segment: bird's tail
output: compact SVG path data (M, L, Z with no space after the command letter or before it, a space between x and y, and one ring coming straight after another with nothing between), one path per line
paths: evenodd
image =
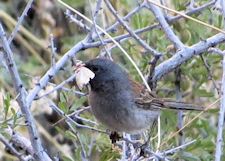
M139 99L137 98L135 102L140 105L141 105L142 108L152 110L158 110L163 108L166 109L183 110L193 110L200 111L204 110L204 107L199 105L196 105L179 101L175 101L170 99L154 98L149 99L149 97L146 99L142 99L144 98Z
M165 99L164 101L163 99L163 104L162 108L165 108L179 110L193 110L200 111L204 110L204 107L199 105L189 104L191 103L180 102L172 100L169 100Z

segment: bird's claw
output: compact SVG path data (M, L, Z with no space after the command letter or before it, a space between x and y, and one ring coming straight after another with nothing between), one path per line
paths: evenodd
M109 136L112 143L113 144L117 142L115 141L119 141L122 137L116 132L111 132L110 136Z

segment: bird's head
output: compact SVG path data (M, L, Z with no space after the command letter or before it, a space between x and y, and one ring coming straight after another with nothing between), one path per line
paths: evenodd
M120 66L110 60L101 58L95 58L97 59L93 59L85 63L85 67L89 68L93 73L94 71L95 76L94 78L90 80L91 89L94 91L103 90L119 90L116 88L121 88L122 86L126 86L126 84L129 84L128 78L126 72L124 72ZM117 85L121 84L120 85L120 86Z

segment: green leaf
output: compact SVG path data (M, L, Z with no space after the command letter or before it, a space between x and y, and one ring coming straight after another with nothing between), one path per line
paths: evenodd
M195 156L191 153L187 152L182 152L182 157L184 160L193 161L201 161L201 159L199 157Z
M67 102L67 96L65 92L61 92L60 95L60 101L63 102Z
M219 15L218 18L219 27L222 27L223 17L222 15Z
M75 111L77 108L82 106L86 101L87 100L86 97L82 97L78 99L75 99L73 105L70 109L71 111Z
M62 158L63 161L75 161L73 160L68 157L63 155Z
M195 94L201 97L212 97L215 95L211 92L208 92L204 89L196 89L198 90L194 90Z
M11 108L11 111L13 115L13 126L15 129L17 119L17 115L15 110L13 109L15 108Z
M68 114L69 110L69 109L66 104L66 102L59 102L58 105L61 110L66 114Z
M65 137L66 137L72 140L77 139L76 135L72 132L68 130L65 132Z
M8 113L10 106L10 96L8 93L4 99L4 116L5 114L4 118L6 121Z

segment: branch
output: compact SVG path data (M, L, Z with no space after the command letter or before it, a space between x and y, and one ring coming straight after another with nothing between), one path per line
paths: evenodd
M158 56L163 55L157 51L149 46L146 42L141 39L136 33L135 35L135 31L134 33L130 28L120 17L111 4L108 0L105 0L105 2L108 8L115 17L119 23L121 23L131 36L142 46L148 51L154 55L152 56Z
M67 17L71 20L70 21L74 22L75 23L86 32L89 32L90 30L90 29L87 25L82 22L82 19L80 20L77 19L76 16L72 15L71 11L67 9L64 13L66 16Z
M27 91L25 89L22 82L17 69L15 61L13 59L13 53L10 47L6 37L6 34L1 23L0 24L0 39L1 39L4 51L4 58L9 70L11 77L13 81L14 87L18 96L17 99L18 102L20 106L22 112L25 118L29 133L30 139L31 139L32 147L34 148L35 152L35 153L34 157L39 160L44 161L46 161L51 160L47 154L45 153L41 144L41 141L38 135L37 129L34 123L34 119L29 109L29 107L26 102Z
M29 0L24 10L23 11L22 15L20 16L16 25L10 36L8 40L9 45L10 44L16 35L19 30L20 27L23 21L25 16L26 16L29 9L30 9L33 2L33 0Z
M223 67L222 83L221 92L221 102L220 109L218 117L218 124L217 135L216 148L215 157L215 161L220 161L221 156L223 152L222 148L223 144L223 128L225 116L225 55L223 58L223 63L222 61Z
M99 35L99 30L97 28L96 20L98 13L101 8L102 0L98 0L96 6L95 13L93 10L91 6L90 5L92 15L93 23L91 32L89 34L93 40L93 34L95 33L98 37L101 42L103 47L105 51L108 55L111 60L112 60L111 55L108 50L105 46L102 38L100 34ZM90 3L90 0L89 1Z
M196 140L194 140L189 142L188 142L180 146L167 150L163 152L153 153L155 156L149 158L149 160L152 159L156 158L160 159L164 159L167 155L171 155L178 151L179 151L196 142Z
M54 38L53 34L50 34L50 44L52 57L51 58L51 66L53 66L54 68L55 64L56 50L56 48L54 44Z
M174 45L176 49L181 50L184 48L184 45L180 40L175 34L167 22L164 16L159 7L156 6L150 3L147 3L149 4L145 6L152 11L158 21L168 38Z
M125 21L126 21L130 18L135 14L141 10L145 5L146 2L143 2L143 3L136 7L130 12L125 16L122 18L124 22ZM106 32L114 32L119 25L120 24L117 20L113 25L110 26L105 29ZM95 38L99 35L95 34L97 35L93 35L93 38ZM102 32L98 34L102 35L105 33Z
M223 73L221 83L222 81L221 92L221 96L220 109L218 117L218 122L217 137L216 146L215 157L215 161L220 161L221 159L222 154L224 153L223 148L224 144L223 139L224 136L223 135L224 124L225 116L225 51L223 51L223 59L222 63L223 69ZM225 2L224 0L220 0L220 5L222 6L223 20L225 17ZM225 29L225 26L224 27Z
M215 2L214 0L201 6L190 11L185 12L186 15L196 14L196 13L200 12L204 9L214 4ZM156 28L160 28L160 25L158 24L153 24L155 25L148 26L141 29L136 29L138 30L132 31L136 34L140 34L144 32L146 32L152 30ZM114 40L119 41L117 42L124 41L132 36L133 35L127 34L121 35L114 37ZM175 16L171 18L170 18L167 20L169 24L175 23L178 20L182 18L185 18L180 15L176 16ZM98 47L103 44L99 41L95 42L92 43L88 44L86 44L90 47ZM106 43L110 43L113 41L110 39L105 39L104 41L104 45ZM124 18L124 22L126 19L126 15ZM107 29L106 30L107 32ZM116 45L115 46L116 48Z
M180 87L181 81L181 69L179 68L175 70L175 74L176 78L175 83L176 99L177 101L181 101L182 99L182 93L180 88L182 87ZM184 114L182 110L179 110L177 113L177 125L179 131L183 126L183 118ZM179 133L179 145L182 145L184 142L184 132L181 130Z
M152 81L154 82L158 80L164 76L166 74L170 72L179 66L183 63L191 58L196 55L198 55L208 50L208 48L212 47L221 43L225 41L225 35L221 33L219 33L209 38L194 45L185 49L186 50L179 51L169 59L165 61L160 64L155 68L155 72L153 76L153 80Z
M53 101L49 100L50 103L49 104L50 107L62 117L66 119L65 120L68 125L71 124L71 130L73 131L77 131L75 130L74 129L72 125L73 124L78 128L83 128L93 131L102 133L106 134L110 134L105 131L100 130L93 127L92 127L85 125L80 124L73 120L70 116L65 114L62 110L57 107Z
M36 99L40 99L47 96L48 95L60 89L62 89L63 86L67 83L72 81L73 79L74 81L75 75L74 73L73 75L72 75L67 79L58 85L54 87L55 88L51 90L40 96L35 98ZM81 92L78 94L83 94ZM83 95L84 97L84 94Z
M30 92L28 95L26 100L28 106L29 108L32 102L37 96L41 89L43 89L48 83L57 73L65 64L67 61L74 57L77 53L78 52L83 49L84 43L88 40L86 39L78 43L65 54L64 55L55 65L54 67L51 67L39 81L36 85Z
M208 79L212 81L213 85L216 90L218 94L219 95L220 95L220 91L219 86L218 88L215 79L214 81L212 70L211 72L210 66L208 62L203 56L204 55L200 55L202 61L208 73Z
M26 160L23 155L22 157L22 154L21 154L11 145L10 144L8 141L9 140L5 140L7 139L0 134L0 141L9 149L12 154L16 156L16 157L22 161L26 161Z

